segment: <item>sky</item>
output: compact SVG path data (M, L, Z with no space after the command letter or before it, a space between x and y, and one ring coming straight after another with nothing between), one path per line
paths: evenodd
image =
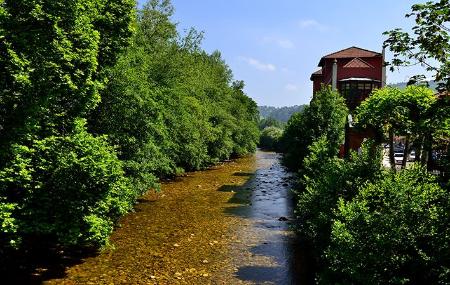
M311 100L312 92L311 73L318 69L317 65L321 57L330 53L353 46L380 52L385 38L381 33L399 27L409 30L414 21L404 17L412 5L422 1L418 0L338 0L307 1L301 0L171 0L176 10L172 20L178 23L178 30L182 32L192 27L204 32L205 36L202 47L208 52L218 50L233 72L235 80L244 80L246 86L244 91L260 105L287 106L306 104ZM421 72L420 67L416 67L387 73L389 83L407 81L410 76ZM387 61L391 56L387 51ZM139 0L141 4L145 1Z

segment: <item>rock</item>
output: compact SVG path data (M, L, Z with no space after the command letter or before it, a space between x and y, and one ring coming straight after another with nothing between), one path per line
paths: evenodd
M288 221L289 219L283 216L279 218L278 221Z

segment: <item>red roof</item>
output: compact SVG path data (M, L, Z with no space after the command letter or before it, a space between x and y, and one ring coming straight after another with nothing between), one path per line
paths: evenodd
M355 58L353 59L345 65L344 64L344 68L374 68L374 66L359 58Z
M382 56L382 54L380 53L364 49L353 46L354 47L347 48L327 55L321 58L320 63L319 61L319 66L322 66L324 59L328 59L347 58L366 58Z

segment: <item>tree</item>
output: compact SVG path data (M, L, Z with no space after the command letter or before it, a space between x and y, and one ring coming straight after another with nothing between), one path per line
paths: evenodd
M314 141L318 140L321 136L325 136L328 142L328 148L334 151L333 155L337 155L339 147L344 139L344 128L348 112L344 99L338 92L334 91L328 86L315 94L309 106L305 108L303 112L294 114L288 122L282 139L282 143L284 150L284 161L287 166L292 169L298 169L302 168L303 159L309 154L308 148Z
M10 142L26 136L31 132L40 135L64 134L69 131L76 117L85 117L96 105L100 101L99 91L105 82L101 70L115 63L117 54L127 44L132 31L131 26L134 15L134 0L121 0L111 1L101 0L81 1L14 1L4 0L2 6L0 16L1 36L0 49L3 53L0 65L0 72L7 79L2 81L0 108L1 112L0 145L3 150L8 148Z
M338 208L332 228L331 243L326 255L331 264L330 268L335 272L340 284L448 284L450 280L450 251L448 239L450 226L450 221L448 213L450 209L450 197L448 192L439 186L434 177L423 169L415 167L395 174L391 173L380 180L363 185L354 199L350 201L340 199Z
M122 164L104 137L95 137L86 130L85 118L100 101L100 93L106 80L104 70L115 63L118 55L128 44L131 35L135 1L131 0L113 0L33 1L19 0L15 1L5 0L0 2L0 199L1 220L0 246L19 246L20 237L45 236L61 244L89 244L97 246L107 243L108 236L116 219L130 208L134 198L130 193L128 181L123 176Z
M422 86L410 86L402 90L395 88L388 87L377 90L356 109L355 123L358 127L375 129L379 133L383 133L386 129L389 135L388 139L390 146L390 160L392 168L395 170L393 138L395 134L406 136L406 142L404 154L403 166L405 166L409 149L410 142L414 142L419 146L418 150L418 156L423 147L422 156L427 156L429 151L431 151L431 146L428 142L433 133L433 127L430 127L432 118L435 114L433 112L437 100L432 90Z
M413 33L406 32L401 29L396 29L383 33L388 36L384 43L394 54L394 58L391 63L392 65L392 70L396 67L417 64L421 64L426 70L434 73L436 82L441 82L440 89L450 90L450 29L448 26L450 19L450 10L448 0L440 0L438 1L431 1L421 4L416 4L411 7L411 13L407 14L406 17L414 17L415 24L412 29Z
M282 136L283 132L283 130L277 127L273 126L269 126L269 127L264 128L261 133L259 145L261 148L269 150L278 150L279 148L279 141Z
M256 103L243 93L244 83L241 81L233 81L232 73L218 51L209 54L201 49L202 34L191 28L185 35L180 35L171 19L173 7L170 1L152 0L139 11L133 43L119 59L117 65L107 71L111 79L102 95L102 101L91 116L90 123L91 129L97 134L106 134L113 145L117 146L119 159L123 160L126 173L132 180L137 192L142 193L154 186L155 177L163 177L172 176L187 170L199 170L221 160L229 159L233 155L242 155L254 151L258 138L257 120L258 116Z

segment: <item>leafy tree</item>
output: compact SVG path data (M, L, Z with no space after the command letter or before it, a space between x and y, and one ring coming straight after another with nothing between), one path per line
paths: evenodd
M269 150L278 150L279 148L279 141L283 134L283 130L274 126L271 126L267 127L262 130L259 145L261 148Z
M309 148L314 141L318 140L321 136L325 136L330 150L336 150L335 156L337 151L344 138L344 128L346 121L348 110L346 106L345 101L339 93L331 90L331 87L325 87L315 94L309 106L301 113L294 114L288 122L282 140L282 144L284 151L284 162L290 169L298 169L302 168L303 159L309 154Z
M127 45L131 34L135 2L131 0L120 0L26 1L22 0L14 1L5 0L0 2L0 124L0 203L2 225L0 235L1 246L10 245L19 246L20 237L47 235L62 244L83 244L102 245L106 243L114 221L130 207L133 197L128 197L129 185L122 172L122 165L103 137L96 138L87 132L83 118L100 102L100 91L103 87L106 79L103 71L115 63L117 56Z
M103 100L90 119L92 129L99 134L108 134L112 144L118 146L119 158L125 162L125 169L128 176L133 179L137 192L141 193L154 185L155 177L170 176L185 170L197 170L234 155L241 155L254 151L259 133L256 125L258 116L256 104L243 93L243 82L233 82L231 72L221 57L219 52L208 54L200 49L202 34L191 29L183 38L177 33L176 26L171 20L173 7L170 1L149 1L138 14L137 31L132 44L121 57L117 65L109 71L111 80L102 96Z
M434 177L418 167L393 174L387 175L382 179L363 186L356 197L351 202L340 198L338 210L332 229L332 241L326 255L331 262L331 267L336 273L342 283L347 284L448 284L450 280L450 250L448 240L450 225L448 213L450 209L449 194L436 183Z
M0 50L3 52L0 64L0 73L9 79L2 81L0 108L1 114L0 144L3 150L8 148L10 142L26 136L31 132L40 135L64 134L69 131L75 118L85 116L100 100L99 92L104 82L104 77L100 76L103 68L114 63L117 53L127 44L131 31L134 4L134 0L121 0L111 1L101 0L81 1L12 1L6 0L2 2L2 10L0 18L1 34Z
M411 7L411 13L407 14L406 17L414 17L415 23L412 29L412 33L406 32L399 28L383 33L389 37L384 43L394 54L394 58L391 63L392 65L391 69L400 66L405 66L417 63L420 63L427 71L434 72L436 81L444 83L439 87L442 89L450 90L450 30L448 26L450 19L450 12L448 0L441 0L437 1L431 1L421 4L416 4Z
M377 90L357 108L355 120L358 126L366 128L373 128L380 133L387 129L389 134L390 152L391 165L395 167L393 159L393 134L406 135L406 142L403 166L405 166L410 143L413 142L418 146L418 154L422 154L422 160L425 164L432 149L432 145L433 137L439 132L446 132L445 120L449 120L445 116L439 115L441 111L436 113L436 110L443 109L437 107L440 103L434 95L432 90L422 86L409 86L402 90L389 87Z

